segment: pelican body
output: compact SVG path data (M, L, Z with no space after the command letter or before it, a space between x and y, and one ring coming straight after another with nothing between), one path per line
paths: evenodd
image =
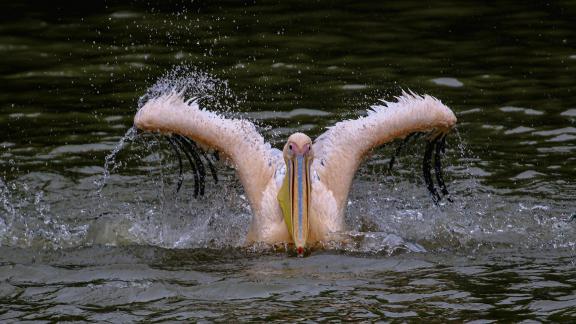
M456 123L456 117L450 109L434 97L403 92L394 103L383 101L381 105L371 106L366 117L338 122L315 140L302 133L295 133L288 137L282 151L272 148L257 131L253 124L244 119L230 119L201 108L196 100L184 100L181 92L174 91L149 100L136 114L134 124L140 130L184 137L200 147L219 151L231 164L236 171L248 198L253 215L246 243L262 242L270 244L283 243L294 244L298 256L303 256L306 248L316 243L330 240L333 234L345 231L344 215L347 199L354 175L361 163L372 149L394 140L405 138L414 133L428 133L429 144L426 150L424 165L424 179L435 201L441 198L431 181L430 168L430 156L434 149L437 153L443 150L443 138ZM435 169L437 178L442 194L448 193L441 178L439 157L437 155ZM441 145L434 146L439 138Z

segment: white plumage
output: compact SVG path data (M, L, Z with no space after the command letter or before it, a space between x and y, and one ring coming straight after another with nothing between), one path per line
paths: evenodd
M309 154L312 158L310 169L309 228L308 242L312 243L325 240L334 232L345 230L344 217L347 198L354 175L360 164L370 150L398 138L403 138L414 132L431 132L434 136L447 134L457 121L451 110L434 97L403 92L395 102L382 101L382 105L376 105L369 108L365 117L339 122L331 127L312 144ZM293 241L284 219L278 200L279 191L287 173L286 167L288 143L283 152L270 146L257 131L255 126L247 120L229 119L199 107L196 100L184 101L181 93L173 92L150 100L137 112L134 122L137 128L148 131L183 135L204 147L218 150L233 163L251 205L253 216L247 242L288 243ZM309 137L296 134L290 138L289 142L305 145Z

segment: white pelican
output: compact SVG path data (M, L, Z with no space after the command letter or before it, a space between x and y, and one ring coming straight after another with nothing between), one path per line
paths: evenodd
M195 170L195 195L202 194L205 169L202 163L199 148L218 150L232 163L242 184L250 204L253 215L246 243L263 242L271 244L282 243L293 243L298 256L303 256L305 249L315 243L329 240L330 234L345 231L344 216L348 195L354 175L360 164L372 149L398 138L407 140L411 134L425 132L429 134L423 165L425 182L435 202L442 198L435 188L430 174L432 154L434 153L436 179L443 195L448 193L442 179L440 157L444 147L444 137L456 123L456 117L450 109L434 97L403 92L396 102L383 101L383 105L373 106L367 111L367 116L336 123L313 142L310 137L302 133L294 133L288 139L282 151L272 148L257 131L254 125L248 120L227 118L199 107L197 100L184 100L181 92L173 92L148 100L135 115L134 124L138 129L172 135L170 142L174 148L180 147ZM182 159L176 149L181 166ZM215 175L210 163L211 172Z

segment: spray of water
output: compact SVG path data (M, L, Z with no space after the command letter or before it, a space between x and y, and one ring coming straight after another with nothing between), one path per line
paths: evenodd
M105 157L103 174L101 178L95 181L97 188L97 193L100 194L102 190L106 185L107 181L110 177L110 173L115 171L116 166L116 157L120 151L124 148L127 143L134 141L137 135L137 130L135 127L131 127L119 141L115 146L111 152Z
M11 202L9 189L5 183L0 178L0 241L1 242L3 238L10 228L12 223L15 216L15 210Z
M158 79L154 85L149 88L143 96L141 96L138 102L138 108L141 108L148 100L173 92L182 93L183 97L188 98L197 98L202 107L224 114L234 113L241 102L240 98L233 93L228 84L227 81L219 79L193 66L186 65L182 65L174 68Z

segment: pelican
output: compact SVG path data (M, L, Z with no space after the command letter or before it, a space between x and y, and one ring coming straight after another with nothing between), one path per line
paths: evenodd
M455 125L456 118L453 112L439 100L431 96L404 92L392 102L385 101L368 109L367 115L356 119L338 122L314 141L309 136L298 132L288 137L282 151L271 147L257 131L255 125L244 119L226 118L216 113L201 108L197 99L184 100L183 91L173 91L148 100L135 115L134 124L139 130L171 135L170 144L184 151L193 168L196 182L195 195L203 194L203 183L206 171L201 159L203 150L214 150L231 162L243 187L253 215L247 238L247 244L262 242L270 244L286 243L294 246L298 256L303 256L306 250L314 244L327 241L335 234L345 231L344 217L348 196L355 173L371 150L396 139L404 139L404 143L414 134L427 133L427 143L423 166L424 179L435 203L448 193L442 178L440 156L444 149L444 138ZM431 161L434 153L434 168L440 192L435 188L431 174ZM212 174L217 181L213 166L209 163ZM178 152L178 159L182 167L182 158ZM183 181L180 174L178 189Z

